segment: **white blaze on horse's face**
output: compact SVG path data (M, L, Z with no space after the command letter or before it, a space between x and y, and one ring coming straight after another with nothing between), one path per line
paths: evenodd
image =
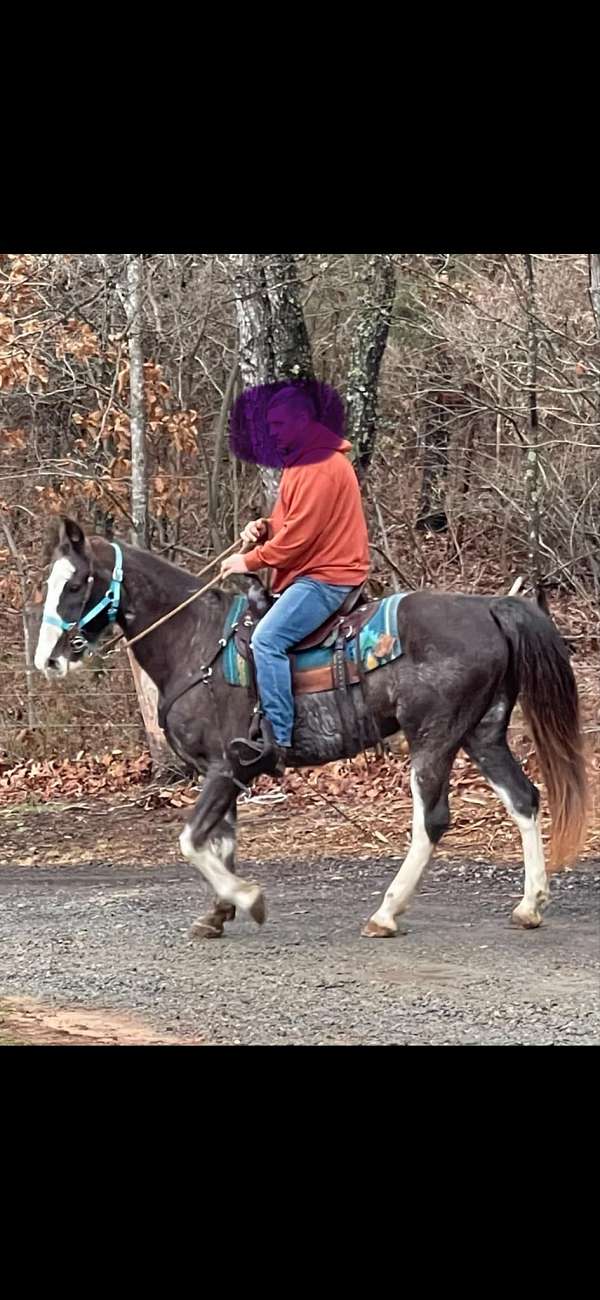
M65 676L71 667L69 660L64 656L59 656L55 661L52 657L52 652L63 634L61 628L52 624L42 622L34 659L35 667L45 675L48 680L58 676ZM61 557L54 564L49 576L47 594L43 613L44 617L48 615L58 618L58 605L65 585L75 572L75 566L65 557Z

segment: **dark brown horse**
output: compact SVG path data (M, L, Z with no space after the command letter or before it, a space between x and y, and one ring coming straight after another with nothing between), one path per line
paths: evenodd
M551 620L533 604L521 598L466 596L423 591L409 594L399 606L398 629L404 651L400 658L367 674L362 685L351 686L358 734L349 743L334 691L297 697L292 765L316 765L359 751L370 726L383 736L402 731L410 746L413 805L412 841L407 857L362 934L383 938L397 933L396 918L408 905L434 849L449 824L448 790L452 764L462 746L499 796L521 831L525 871L525 894L512 915L525 928L538 927L549 894L538 815L539 796L508 748L506 734L514 704L519 696L545 779L553 822L551 860L556 868L576 855L585 827L586 781L576 685L566 647ZM237 800L241 777L228 748L233 737L248 734L254 702L250 690L229 685L223 674L219 643L232 597L213 589L139 642L133 651L168 706L165 729L173 750L204 777L202 792L180 839L183 854L196 865L218 896L212 910L193 927L196 935L218 937L239 906L261 924L266 916L262 889L234 875ZM44 617L34 662L49 677L64 675L77 664L114 618L130 639L201 587L199 580L146 551L122 543L122 581L114 545L99 537L88 538L76 522L64 518L53 554ZM198 682L199 670L210 662L214 668L208 681Z

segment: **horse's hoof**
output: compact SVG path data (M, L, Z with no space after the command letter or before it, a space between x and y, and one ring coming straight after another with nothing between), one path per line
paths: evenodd
M366 923L361 932L361 937L376 938L389 938L396 937L396 930L379 924L371 919Z
M259 925L264 924L266 917L266 907L263 892L261 888L258 884L247 882L241 882L237 888L237 900L238 906L254 920Z
M257 895L249 910L249 914L254 921L260 926L262 926L266 919L266 906L263 893L259 890Z
M525 910L520 910L519 906L512 911L512 922L515 924L527 929L531 929L538 928L542 922L542 916L536 912L529 912Z
M224 933L222 924L220 927L213 924L206 920L198 920L192 927L190 931L190 937L196 939L214 939L222 937Z

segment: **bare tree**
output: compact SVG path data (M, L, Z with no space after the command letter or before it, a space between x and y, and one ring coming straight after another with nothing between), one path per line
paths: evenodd
M264 269L271 314L272 347L275 379L314 379L314 371L311 348L302 307L299 296L299 282L296 262L292 254L270 254L265 260Z
M529 414L528 426L527 466L525 475L528 524L528 564L530 578L537 586L540 580L540 512L539 508L540 476L539 429L537 391L538 342L535 308L535 291L533 261L531 253L525 253L527 322L527 381Z
M378 383L381 364L389 330L396 289L395 271L390 254L373 254L359 259L355 274L359 291L358 308L346 385L347 430L349 439L353 444L359 476L364 476L371 461L375 444Z
M239 366L244 387L272 382L276 379L275 370L271 310L262 256L254 254L231 254L229 260L232 267L235 292L235 303L239 343Z
M294 257L290 254L231 254L230 259L233 270L236 312L238 327L240 372L244 386L252 386L284 379L312 378L314 374L310 344L299 296L298 276ZM273 469L261 468L260 473L267 509L271 508L278 490L279 473Z
M254 254L231 254L229 259L233 270L236 315L238 332L239 368L244 388L275 381L275 369L271 311L262 256ZM279 476L275 470L262 467L259 472L265 500L265 509L270 510L277 495Z
M144 401L144 364L142 344L142 257L134 254L127 257L128 321L130 399L131 459L131 512L134 522L130 539L139 546L148 547L148 489L146 459L146 443Z
M588 253L589 267L590 297L595 320L597 332L600 340L600 253Z
M208 513L213 547L219 552L224 549L225 543L219 529L218 511L221 465L226 440L227 424L238 377L238 356L236 351L226 384L215 428L212 472L207 477ZM236 512L234 508L234 537L236 532Z
M36 725L35 700L33 681L35 673L34 662L35 643L32 633L32 621L31 616L33 611L27 600L27 581L22 557L15 543L13 535L8 523L3 518L0 523L17 571L21 591L22 607L22 620L25 661L25 674L27 697L27 714L28 726L31 731Z
M598 339L600 341L600 253L592 253L588 255L590 297L596 328ZM597 367L597 410L600 418L600 367Z
M141 255L129 255L127 259L127 291L130 398L131 463L131 512L134 523L131 532L131 540L138 546L147 548L149 543L148 510L148 492L144 395L144 360L142 342L142 287L143 265ZM139 664L132 652L128 648L128 655L153 766L154 774L166 776L171 772L180 772L182 768L173 755L158 721L158 691L154 683Z

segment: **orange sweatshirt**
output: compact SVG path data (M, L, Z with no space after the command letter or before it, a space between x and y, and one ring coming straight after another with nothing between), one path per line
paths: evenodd
M315 433L309 445L283 471L277 500L270 521L269 540L253 548L244 556L249 573L267 566L274 568L273 592L280 592L302 574L328 583L357 586L365 580L369 569L369 544L359 485L353 468L347 456L351 444L337 437L322 426L314 425Z

